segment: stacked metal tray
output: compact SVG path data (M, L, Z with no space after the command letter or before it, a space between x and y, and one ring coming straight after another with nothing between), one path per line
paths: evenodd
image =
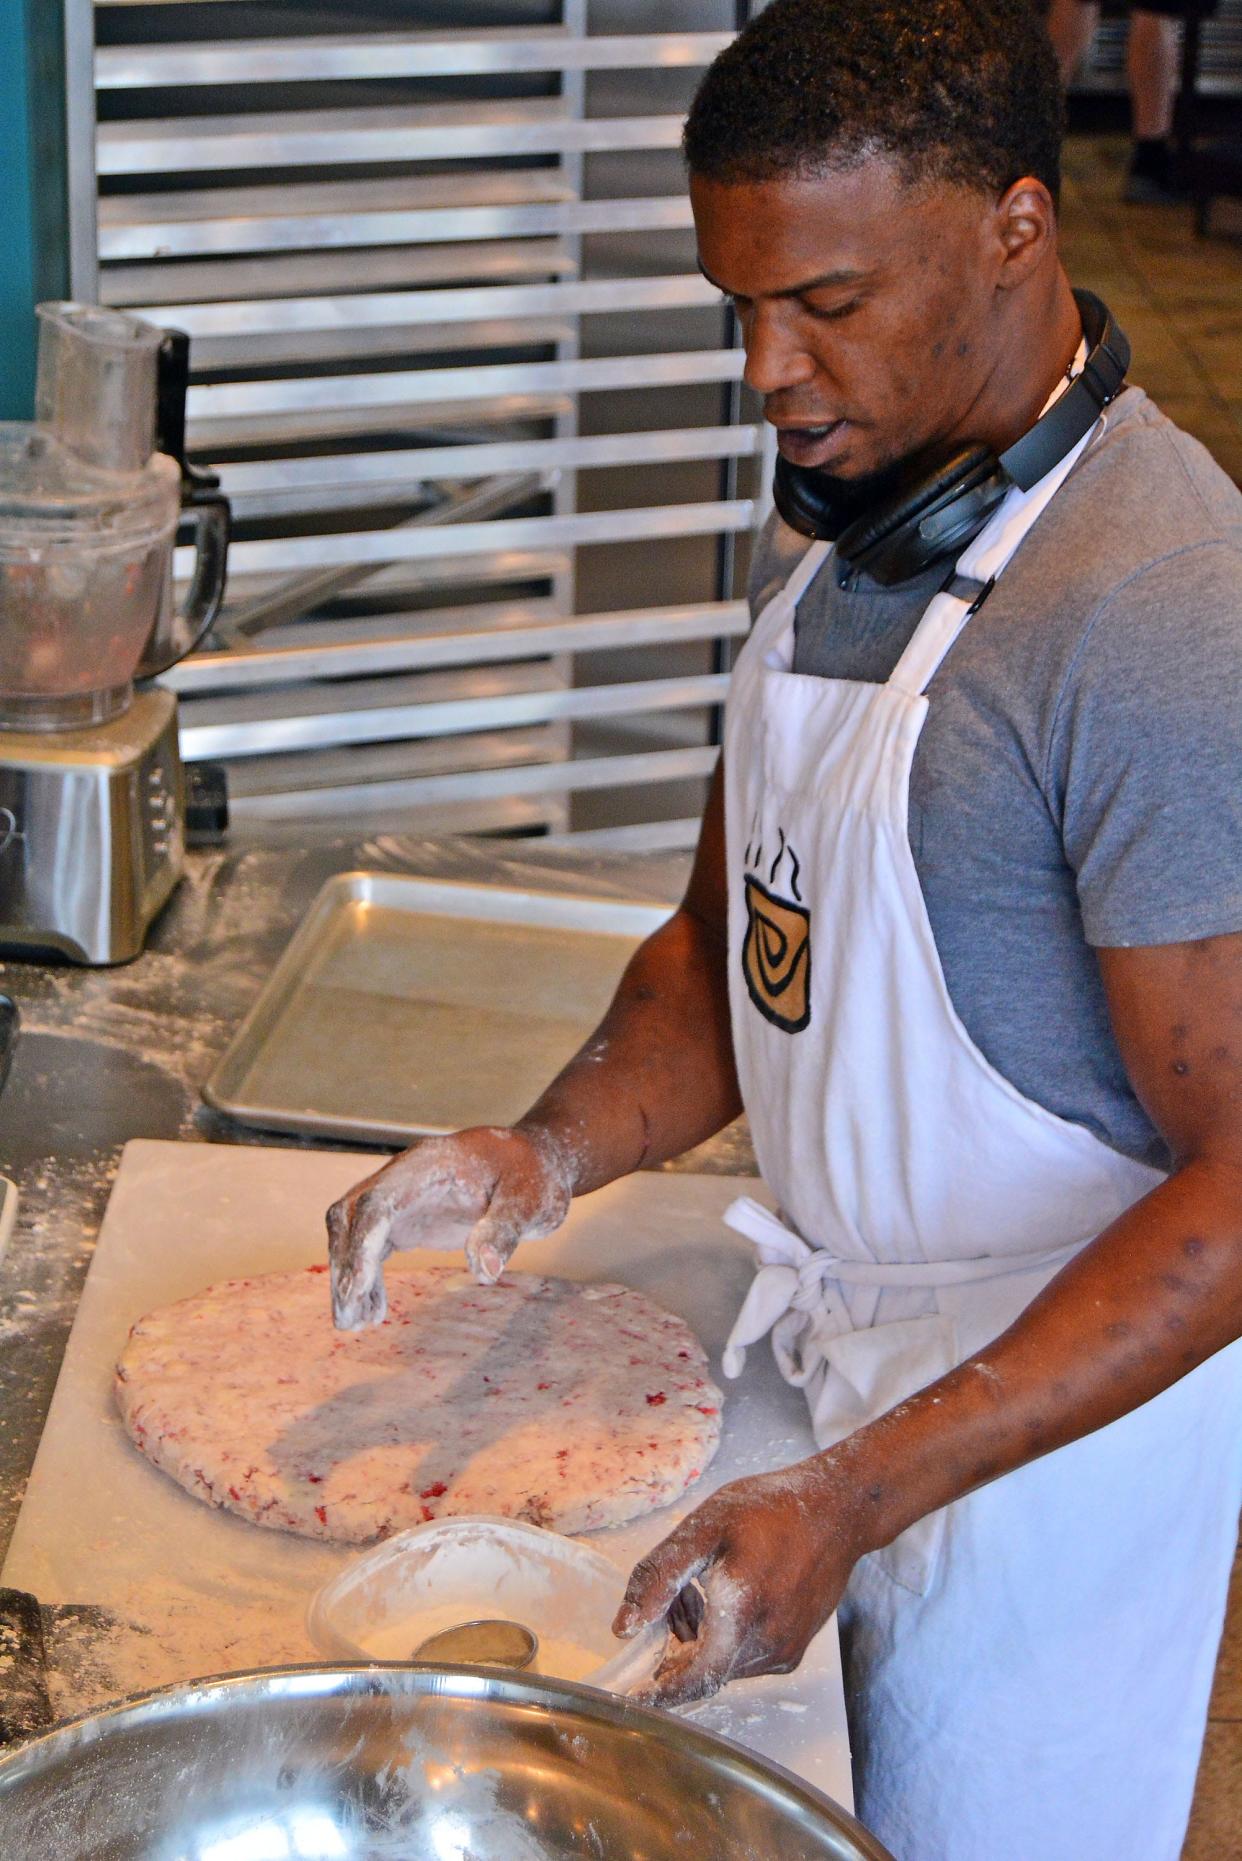
M510 1121L521 1115L599 1022L633 948L670 915L669 907L363 872L338 875L324 887L203 1091L208 1104L247 1124L273 1130L397 1144L419 1134Z

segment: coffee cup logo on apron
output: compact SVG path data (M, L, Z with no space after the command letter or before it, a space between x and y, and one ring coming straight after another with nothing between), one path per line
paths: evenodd
M810 912L801 902L798 880L800 862L781 831L779 850L765 881L748 871L744 877L747 926L742 951L743 970L750 998L764 1019L787 1033L805 1030L810 1020ZM747 867L762 858L762 848L756 848L754 857L746 860ZM779 882L792 896L773 889Z

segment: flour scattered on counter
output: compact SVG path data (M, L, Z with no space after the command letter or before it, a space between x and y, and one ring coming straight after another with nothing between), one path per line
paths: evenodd
M263 1146L274 1139L221 1121L198 1102L199 1090L323 882L335 872L366 867L552 891L675 900L684 889L687 861L678 853L600 857L544 851L538 843L454 842L398 835L373 838L268 823L259 831L240 817L228 849L191 851L185 878L154 928L140 962L122 971L0 964L0 985L19 1000L25 1037L0 1112L0 1167L17 1176L22 1195L18 1226L0 1273L0 1546L12 1524L124 1141L131 1136L202 1139ZM227 1582L192 1561L166 1563L154 1580L120 1582L117 1568L139 1570L142 1554L101 1524L100 1554L110 1561L109 1620L99 1611L65 1612L49 1638L57 1715L86 1711L120 1695L212 1672L314 1660L296 1585L230 1569ZM756 1164L743 1119L665 1170L752 1174ZM307 1591L340 1568L332 1546L291 1543L291 1554L308 1559ZM64 1071L87 1069L70 1092ZM145 1087L140 1100L128 1089L131 1076Z

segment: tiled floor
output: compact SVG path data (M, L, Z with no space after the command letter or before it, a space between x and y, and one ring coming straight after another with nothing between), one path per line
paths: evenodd
M1120 202L1121 181L1130 145L1119 138L1072 138L1067 150L1063 210L1064 249L1073 282L1095 289L1108 301L1134 346L1133 376L1171 417L1205 443L1235 480L1242 482L1242 207L1227 203L1215 209L1214 220L1229 236L1194 237L1191 208L1129 207Z
M1133 343L1133 376L1176 422L1200 438L1234 479L1242 483L1242 208L1217 208L1214 219L1230 236L1195 239L1190 208L1125 207L1118 196L1129 144L1119 139L1073 139L1068 149L1063 207L1064 245L1072 281L1097 290L1109 303ZM1184 1861L1225 1861L1242 1856L1242 1559L1240 1555L1219 1662L1208 1734Z

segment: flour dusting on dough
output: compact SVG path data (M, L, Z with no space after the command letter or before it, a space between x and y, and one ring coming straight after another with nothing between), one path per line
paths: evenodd
M225 1282L137 1322L115 1373L118 1405L131 1437L145 1455L193 1494L263 1526L339 1542L366 1542L438 1517L475 1513L522 1518L570 1533L623 1523L677 1498L701 1475L719 1445L721 1399L697 1340L681 1320L631 1289L514 1273L485 1289L461 1269L389 1264L387 1319L375 1329L349 1333L333 1330L323 1268Z

